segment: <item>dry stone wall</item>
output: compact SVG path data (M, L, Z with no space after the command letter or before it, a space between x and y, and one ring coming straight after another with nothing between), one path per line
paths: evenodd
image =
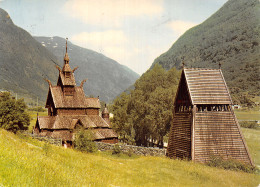
M143 147L130 145L122 144L118 144L120 148L121 151L125 153L129 153L130 152L137 155L152 156L165 156L166 152L166 149L163 148L163 149L147 147ZM100 142L96 142L96 144L98 148L98 150L102 151L113 150L115 145L116 144L112 144Z

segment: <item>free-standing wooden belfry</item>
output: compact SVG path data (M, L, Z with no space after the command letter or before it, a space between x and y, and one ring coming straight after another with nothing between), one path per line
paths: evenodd
M246 143L241 132L240 128L232 107L232 100L223 76L221 69L210 69L188 68L183 68L179 85L174 104L173 121L170 131L168 146L167 151L167 156L174 158L187 158L197 162L208 162L213 156L221 157L224 159L232 159L240 161L246 164L254 165L249 154Z

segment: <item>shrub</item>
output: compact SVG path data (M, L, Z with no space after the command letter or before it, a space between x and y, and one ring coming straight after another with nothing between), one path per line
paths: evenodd
M230 159L225 160L221 157L215 156L211 156L209 163L208 161L207 164L209 166L211 166L221 168L227 170L233 170L237 171L240 170L245 172L252 173L256 172L256 168L252 166L248 165L247 165L236 160Z
M133 149L131 148L127 151L127 155L130 157L132 157L134 154Z
M257 121L242 121L238 123L241 125L239 126L246 128L257 129L258 126Z
M120 146L117 144L115 144L113 150L112 154L118 154L118 156L121 152Z
M93 139L93 133L89 130L80 129L76 134L76 136L74 142L75 148L81 151L91 152L95 152L97 151L97 147L94 141L93 142L94 137Z
M0 92L0 128L2 128L6 130L11 131L15 133L20 130L27 130L30 123L30 118L29 114L25 111L27 107L23 99L19 99L17 100L11 96L12 95L8 92Z

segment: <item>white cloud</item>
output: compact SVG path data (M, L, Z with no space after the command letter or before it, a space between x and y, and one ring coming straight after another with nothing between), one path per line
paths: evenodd
M127 38L121 30L107 30L109 31L97 32L83 32L75 35L71 37L72 42L73 42L78 45L102 53L107 56L116 60L119 62L122 60L122 56L126 56L124 55L128 53L125 49L125 45L126 46L128 41Z
M124 22L126 17L129 16L137 17L140 16L151 16L160 14L163 10L163 0L115 0L111 1L107 0L69 0L65 3L64 7L66 14L75 18L77 18L84 22L88 24L96 25L100 25L112 27L118 27Z
M143 41L138 40L137 38L130 40L126 37L123 31L119 30L110 30L102 32L83 32L75 35L71 37L71 41L77 45L99 52L110 58L114 59L118 62L127 66L136 72L140 74L144 72L149 68L155 57L159 56L163 52L162 47L158 46L150 45ZM135 42L132 41L135 40Z
M171 28L175 33L179 35L179 36L183 34L189 29L195 26L196 24L197 26L197 23L185 21L179 20L175 20L177 21L172 21L167 24L167 26Z

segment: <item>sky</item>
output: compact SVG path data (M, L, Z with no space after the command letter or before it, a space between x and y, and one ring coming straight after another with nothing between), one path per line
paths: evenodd
M64 38L68 37L71 42L82 47L96 51L106 56L115 60L119 63L125 65L140 75L149 69L155 58L168 50L179 37L189 29L203 22L224 5L227 0L0 0L0 7L7 11L16 25L24 29L34 36L59 36Z

